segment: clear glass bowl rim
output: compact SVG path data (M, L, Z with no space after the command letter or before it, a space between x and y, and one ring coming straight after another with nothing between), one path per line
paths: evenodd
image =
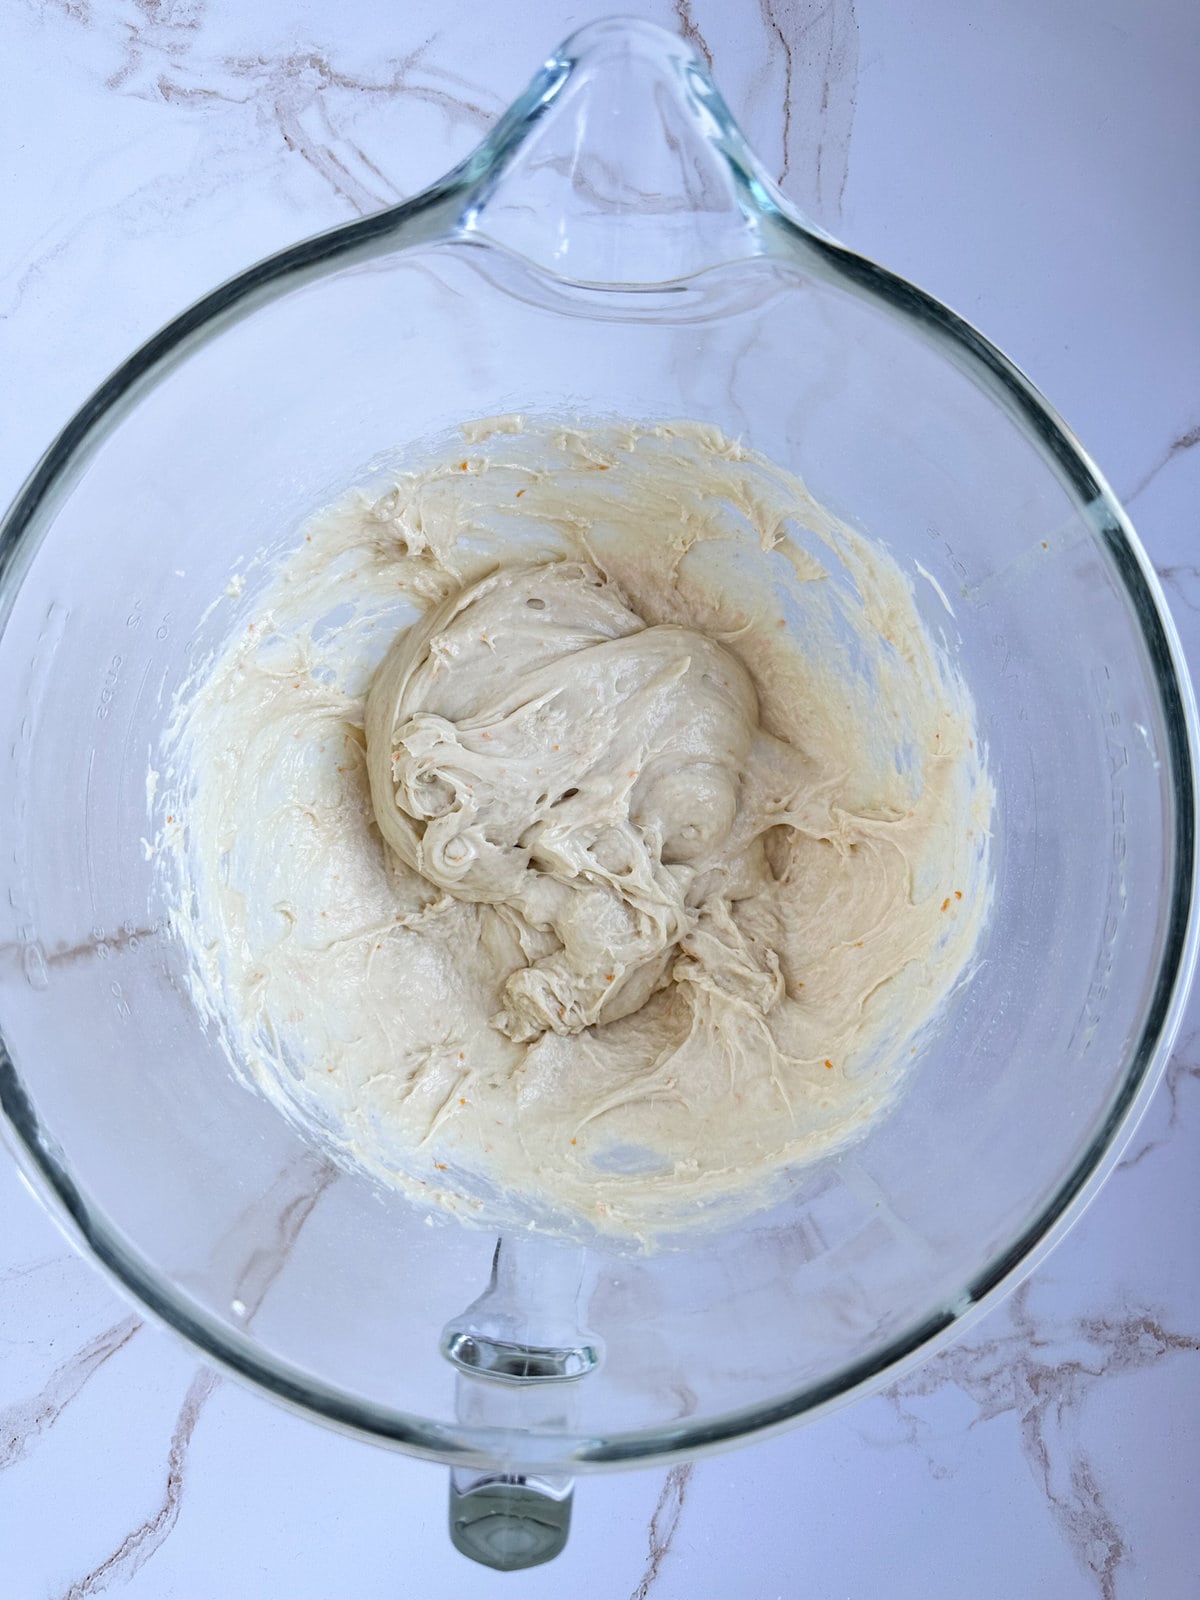
M1198 944L1196 830L1197 712L1181 646L1155 573L1125 513L1080 443L1027 378L985 336L922 290L837 243L793 211L752 154L698 55L687 42L650 23L616 17L588 24L563 43L477 149L447 175L409 201L303 241L261 261L201 298L148 340L99 387L52 441L0 525L0 631L5 624L25 566L82 467L119 420L185 356L264 303L351 262L433 241L486 242L478 221L488 195L571 75L595 62L616 41L681 62L710 119L709 143L725 163L744 212L761 234L750 254L786 254L827 279L852 286L919 328L1013 416L1088 512L1139 623L1161 703L1170 777L1173 874L1161 963L1140 1033L1106 1119L1038 1215L965 1286L953 1305L940 1307L862 1359L765 1404L664 1427L523 1441L529 1462L576 1472L690 1457L808 1418L892 1380L976 1320L1032 1270L1075 1222L1113 1168L1156 1087L1180 1024ZM184 1338L204 1357L298 1411L368 1440L454 1465L492 1466L506 1437L493 1429L445 1424L365 1402L265 1353L250 1338L219 1321L141 1258L83 1195L44 1137L27 1093L0 1037L0 1106L8 1144L33 1190L75 1244L82 1244L140 1309ZM559 282L581 294L614 286Z

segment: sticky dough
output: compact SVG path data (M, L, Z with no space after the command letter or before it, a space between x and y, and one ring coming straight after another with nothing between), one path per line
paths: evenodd
M501 419L466 429L467 440L317 516L300 545L259 582L257 601L181 697L170 738L171 806L184 820L164 843L198 1004L216 1020L234 1063L345 1157L432 1207L576 1235L598 1230L645 1241L771 1202L788 1168L837 1148L882 1111L971 956L988 902L987 825L991 793L966 690L921 623L909 583L889 555L828 516L793 477L699 424L562 426Z
M768 877L762 838L779 819L764 807L762 767L786 768L788 748L759 731L757 696L748 673L729 652L697 632L674 625L647 626L595 566L562 561L502 570L460 591L399 637L375 676L366 707L367 761L376 820L387 844L427 881L463 900L497 907L531 952L537 935L551 935L554 947L507 977L494 1025L510 1039L529 1043L547 1030L567 1036L635 1013L657 991L722 953L722 980L739 1000L767 1013L784 995L776 954L737 927L728 907L760 890Z

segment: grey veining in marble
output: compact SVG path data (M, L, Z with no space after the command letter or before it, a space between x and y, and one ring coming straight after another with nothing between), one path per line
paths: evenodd
M711 1461L584 1482L569 1550L554 1566L506 1583L456 1557L445 1536L442 1470L367 1448L290 1415L208 1370L139 1315L63 1243L7 1165L0 1169L0 1588L1 1600L201 1600L219 1593L268 1600L571 1594L590 1600L764 1600L888 1595L1190 1600L1200 1589L1200 1009L1196 1002L1159 1094L1105 1190L1060 1248L1014 1296L948 1349L880 1394L801 1429ZM829 231L910 276L985 327L1054 400L1125 499L1168 591L1189 661L1200 664L1199 216L1192 172L1200 142L1200 13L1182 1L1077 0L964 7L949 0L663 0L636 8L688 36L711 64L734 113L793 201ZM551 45L601 7L352 2L335 11L305 1L13 0L4 17L6 84L0 115L0 496L7 497L59 425L128 350L214 282L295 239L411 194L468 152ZM249 1319L332 1176L317 1160L283 1174L265 1201L277 1222L270 1251L227 1239Z

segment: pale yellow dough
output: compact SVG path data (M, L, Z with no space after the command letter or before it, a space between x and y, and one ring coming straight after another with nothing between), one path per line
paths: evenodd
M325 510L244 602L234 632L182 693L171 735L167 801L176 824L162 837L198 1002L217 1022L232 1060L339 1153L424 1203L496 1223L653 1241L696 1223L717 1224L780 1197L790 1169L839 1147L884 1107L970 961L987 908L990 787L966 689L920 619L910 584L886 550L836 522L783 470L700 424L571 426L509 417L471 425L450 448Z

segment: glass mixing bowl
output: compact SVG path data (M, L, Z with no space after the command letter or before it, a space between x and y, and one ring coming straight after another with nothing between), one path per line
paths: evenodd
M562 1546L575 1472L691 1454L816 1413L925 1354L1034 1263L1111 1167L1167 1056L1195 951L1195 708L1161 591L1126 519L1080 446L1024 378L976 331L917 289L840 247L789 209L741 138L702 64L685 43L644 23L598 22L562 46L473 157L417 199L297 246L249 270L180 316L111 377L53 443L3 529L0 745L6 828L0 981L3 1101L17 1154L43 1196L141 1303L214 1360L309 1414L455 1468L451 1521L459 1546L495 1565L527 1565ZM995 899L978 964L892 1111L852 1148L798 1172L787 1203L669 1253L643 1257L442 1225L362 1176L335 1168L264 1099L240 1085L193 1006L149 854L148 771L176 689L213 635L204 614L240 557L295 541L300 523L396 448L506 409L710 421L803 476L819 501L888 546L913 575L922 613L973 689L995 783Z

